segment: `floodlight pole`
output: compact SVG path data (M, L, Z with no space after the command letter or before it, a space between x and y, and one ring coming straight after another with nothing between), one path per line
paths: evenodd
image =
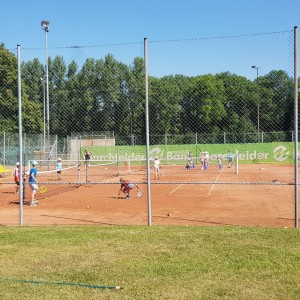
M260 109L259 98L257 101L257 130L259 134L260 131ZM254 69L256 69L256 74L257 78L256 76L257 81L256 82L258 86L258 77L259 79L258 71L260 68L254 65L251 67Z
M42 84L43 96L43 151L45 151L46 132L46 103L45 86L45 77L42 77L41 80Z
M47 34L49 31L49 26L50 22L48 21L43 20L42 22L41 20L41 26L42 28L45 32L45 42L46 60L45 67L46 85L46 89L47 115L47 142L49 145L50 131L50 122L49 103L49 87L48 60L48 41Z

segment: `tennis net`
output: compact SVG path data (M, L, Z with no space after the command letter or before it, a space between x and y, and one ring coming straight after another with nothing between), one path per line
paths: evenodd
M60 177L58 173L57 161L51 160L45 161L38 161L39 165L38 170L38 178L39 182L57 181L72 182L102 181L108 178L120 175L119 174L119 165L118 161L107 161L93 160L87 161L81 160L75 161L67 160L61 161ZM28 161L28 173L30 169L32 161Z

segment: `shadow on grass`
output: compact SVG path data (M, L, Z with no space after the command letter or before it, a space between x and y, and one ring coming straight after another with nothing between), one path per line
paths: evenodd
M118 226L119 224L110 223L95 221L90 220L86 220L74 218L63 217L59 216L47 215L40 215L44 217L48 217L52 218L68 220L77 221L88 223L97 224L107 225L114 226Z

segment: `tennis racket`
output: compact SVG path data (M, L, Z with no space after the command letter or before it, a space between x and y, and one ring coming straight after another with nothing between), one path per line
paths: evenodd
M47 186L42 184L43 185L40 185L39 189L40 193L46 193L48 191L48 187Z
M136 198L141 198L143 195L143 191L140 189L138 189L136 194Z

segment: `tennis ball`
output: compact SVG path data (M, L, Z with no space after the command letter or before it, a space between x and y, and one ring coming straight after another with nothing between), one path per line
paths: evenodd
M171 213L168 213L167 216L171 216Z
M89 209L91 207L89 206L85 206Z
M188 227L190 225L187 224L184 226Z
M45 199L47 200L49 198L46 197Z

